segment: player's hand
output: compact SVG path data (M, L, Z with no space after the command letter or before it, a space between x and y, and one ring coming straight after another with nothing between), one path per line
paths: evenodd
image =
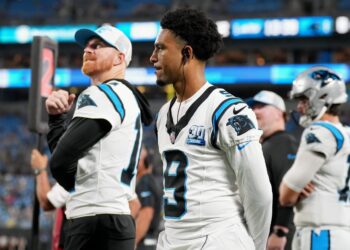
M40 153L37 149L33 149L31 155L31 166L33 170L36 169L45 169L47 167L48 163L48 158L47 156Z
M307 184L301 192L299 196L299 200L304 199L310 196L311 194L315 189L315 187L313 183L311 182Z
M279 237L273 233L269 236L267 246L267 250L284 250L287 241L287 237Z
M55 115L64 113L68 112L71 108L75 99L75 95L73 94L69 94L68 91L62 90L57 90L59 91L54 91L50 94L45 103L47 112L51 115Z

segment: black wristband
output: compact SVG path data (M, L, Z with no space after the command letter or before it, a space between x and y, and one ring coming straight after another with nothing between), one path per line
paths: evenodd
M278 237L286 237L288 233L287 233L281 229L279 228L277 229L276 229L272 232Z

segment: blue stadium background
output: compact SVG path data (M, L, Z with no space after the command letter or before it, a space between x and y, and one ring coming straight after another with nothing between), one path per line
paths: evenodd
M96 27L104 23L109 23L118 27L128 34L134 43L133 56L127 78L144 92L150 101L152 109L155 114L161 105L175 93L171 88L157 88L154 83L155 78L149 60L155 37L159 28L159 20L165 11L185 6L201 9L217 22L224 37L225 46L221 52L209 61L207 73L208 80L223 87L235 95L244 98L250 97L262 89L269 89L277 92L285 98L290 112L295 104L287 99L291 81L296 74L310 65L327 65L337 71L348 83L350 79L350 1L346 0L203 0L131 0L127 1L111 0L0 0L0 189L0 249L25 249L31 228L34 178L30 170L29 160L31 148L35 148L37 137L27 129L28 97L28 87L30 83L30 48L32 35L48 35L59 42L58 68L55 81L59 86L77 94L88 84L88 80L80 72L82 50L73 41L73 33L80 27ZM41 249L50 249L50 237L53 214L41 212ZM156 173L160 179L161 168L152 126L145 128L144 142L154 151L156 165ZM350 124L349 104L344 107L342 119L345 123ZM49 154L46 147L45 152Z

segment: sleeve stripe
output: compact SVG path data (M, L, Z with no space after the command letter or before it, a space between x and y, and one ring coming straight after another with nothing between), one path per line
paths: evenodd
M336 153L341 149L344 143L344 137L342 133L335 127L332 125L328 123L320 122L316 122L311 125L318 125L327 128L333 135L336 140L337 146Z
M231 106L238 103L242 103L243 101L239 98L231 98L222 102L214 112L212 118L212 122L213 130L211 136L211 143L215 148L219 149L217 145L216 146L216 142L218 134L218 126L220 119L226 110Z
M120 98L110 86L106 84L102 84L98 85L98 87L108 98L112 103L115 109L119 114L121 118L122 123L123 122L125 115L125 111L124 106Z

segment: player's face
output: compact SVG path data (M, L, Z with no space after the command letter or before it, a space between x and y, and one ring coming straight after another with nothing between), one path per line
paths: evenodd
M174 84L180 79L181 75L182 56L181 51L184 45L180 40L180 39L175 36L173 32L167 29L162 29L159 34L155 42L153 52L150 58L150 61L154 66L157 79L157 84L160 86L164 86L171 83Z
M303 115L306 114L309 107L309 100L305 97L303 97L298 99L297 107L297 111L301 114Z
M84 50L83 60L82 71L85 75L92 76L106 72L112 69L115 57L118 52L116 49L108 45L101 40L97 38L91 38L88 42Z
M272 124L279 119L280 119L281 114L283 117L283 113L280 110L273 106L260 103L256 103L252 108L256 116L259 128L263 130L263 134L268 133L269 133L271 128L273 127Z

